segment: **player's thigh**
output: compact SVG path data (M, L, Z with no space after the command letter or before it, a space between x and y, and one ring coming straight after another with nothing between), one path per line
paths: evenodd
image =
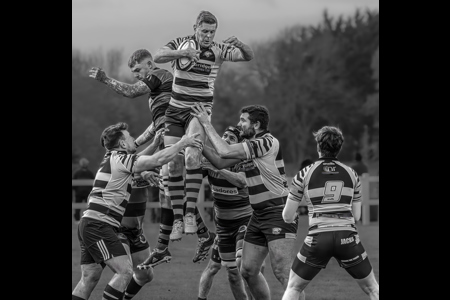
M136 252L132 253L131 254L133 269L136 269L137 265L138 265L144 262L150 255L150 248L148 247L146 248Z
M312 280L307 280L301 277L292 270L291 269L289 275L288 288L289 288L303 291L311 281Z
M120 274L131 274L133 269L131 257L127 254L125 255L124 255L113 257L105 261L105 264L114 272Z
M334 256L338 262L340 266L344 268L353 278L358 279L362 279L368 276L372 270L372 267L368 258L367 253L360 240L358 232L348 231L335 231L334 234L334 239L335 243Z
M166 134L164 137L164 143L165 147L168 147L176 143L181 139L184 134L184 132L182 128L177 126L169 126L169 131L171 127L174 135L168 135L168 134L170 131L166 133Z
M254 275L258 274L260 272L261 266L268 253L268 249L266 246L262 246L250 243L251 242L244 241L243 245L241 263L241 273L245 274Z
M272 267L275 266L286 268L290 268L292 262L294 251L295 244L296 240L288 238L279 239L273 240L268 243L269 254Z

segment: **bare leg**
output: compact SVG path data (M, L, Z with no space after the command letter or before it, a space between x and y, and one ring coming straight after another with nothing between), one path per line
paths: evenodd
M72 294L81 298L85 299L89 298L93 290L96 286L102 274L103 268L100 264L92 263L94 264L85 264L81 265L81 269L82 273L81 278L79 282L73 291Z
M206 299L208 295L212 285L215 276L221 268L221 264L215 262L209 259L209 263L203 271L200 279L199 286L198 298L204 298Z
M248 285L252 295L255 299L262 300L270 300L270 292L268 284L260 270L263 262L268 252L268 248L252 244L245 241L244 240L242 254L241 267L240 271L242 276Z
M365 278L361 279L356 279L356 281L361 288L370 298L370 300L378 300L379 298L379 285L375 278L374 274L372 269L369 275Z
M303 279L296 274L296 273L291 270L290 269L289 279L287 287L283 295L282 300L303 300L305 299L305 295L304 290L309 283L311 281Z
M289 277L289 273L292 265L294 248L295 243L295 239L288 239L284 238L271 241L268 243L269 249L270 260L273 272L275 276L282 285L286 289L288 283Z

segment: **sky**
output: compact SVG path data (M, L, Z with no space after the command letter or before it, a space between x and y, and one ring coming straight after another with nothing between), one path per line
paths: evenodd
M220 0L72 0L72 47L86 53L99 50L104 51L114 48L123 50L125 62L133 51L142 48L146 48L152 53L175 38L185 36L193 33L193 25L199 12L206 9L217 17L219 25L214 39L219 42L233 35L247 44L254 42L261 42L276 36L281 30L294 25L317 25L321 20L325 8L331 16L346 16L353 15L357 8L364 9L379 10L379 0Z

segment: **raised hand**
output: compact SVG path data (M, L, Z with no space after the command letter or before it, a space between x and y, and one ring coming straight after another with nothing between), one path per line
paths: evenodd
M233 36L230 37L222 41L224 43L230 44L238 48L242 48L243 47L243 43L240 41L239 41L237 37Z
M159 180L160 182L161 177L158 173L151 171L144 171L142 172L141 173L141 177L149 182L151 186L155 186L154 187L159 185Z
M166 131L168 131L170 130L166 128L162 128L157 131L156 131L154 139L155 139L155 140L158 144L159 146L164 140L164 135Z
M203 146L203 142L199 139L197 138L195 138L201 134L198 133L194 133L190 135L183 135L183 136L180 141L186 147L194 147L198 148L202 150Z
M105 82L103 81L107 78L106 74L103 69L102 69L98 67L92 67L89 71L90 74L89 77L93 78L101 82Z
M183 52L183 56L187 57L192 61L196 62L200 59L200 55L201 51L196 49L192 47L192 43L190 41L188 44L188 48L187 48L181 51L185 51Z
M198 119L200 123L204 124L210 121L208 120L209 115L206 109L202 103L198 102L193 106L191 108L194 112L189 113Z

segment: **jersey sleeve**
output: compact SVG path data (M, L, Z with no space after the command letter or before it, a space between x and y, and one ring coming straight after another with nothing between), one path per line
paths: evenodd
M353 173L353 174L355 177L355 185L353 197L353 202L362 202L362 195L361 182L359 177L356 171L351 168L350 168Z
M288 196L288 200L296 201L297 202L301 202L303 198L304 190L304 179L306 174L305 172L301 172L305 169L301 169L293 178L291 184L290 191Z
M120 154L116 156L115 157L118 168L118 171L120 171L124 173L132 173L135 171L133 170L136 161L139 156L135 154Z
M253 159L267 155L271 150L273 145L273 137L269 136L264 136L250 141L247 140L243 142L243 144L244 150L248 159Z
M155 91L158 87L160 87L162 82L161 81L158 77L152 74L149 78L147 78L143 79L143 82L148 86L151 91Z
M240 49L230 44L227 44L217 43L217 46L219 50L221 59L224 61L231 61L235 62L240 61L246 61L242 52Z

